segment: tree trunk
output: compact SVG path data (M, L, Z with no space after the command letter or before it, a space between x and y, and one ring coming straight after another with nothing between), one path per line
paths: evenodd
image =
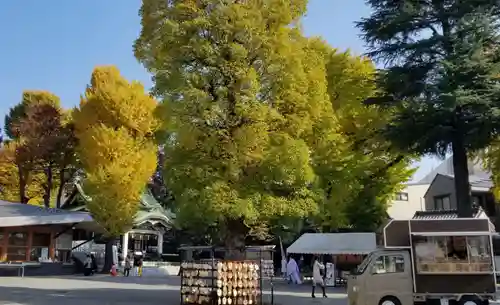
M18 165L17 167L18 171L19 183L19 189L20 203L27 204L28 202L26 195L26 187L27 181L25 173L21 166Z
M49 166L45 169L46 181L45 191L44 198L44 205L47 209L48 208L50 207L51 193L53 185L53 172L52 165L47 165Z
M113 255L113 247L115 244L115 240L116 239L112 238L106 242L105 249L105 260L103 268L101 271L102 273L106 274L110 273L113 263L114 258Z
M245 251L245 240L248 233L249 229L244 223L243 219L238 219L236 220L230 219L226 221L226 230L224 238L224 245L226 249L225 259L230 260L243 260L246 258Z
M457 134L452 144L454 176L455 191L456 195L458 216L462 218L471 217L473 216L473 212L471 202L471 192L469 178L468 164L467 151L463 141L463 135Z
M56 201L56 208L61 208L62 200L62 196L66 181L65 178L65 170L63 169L61 169L59 173L59 184Z

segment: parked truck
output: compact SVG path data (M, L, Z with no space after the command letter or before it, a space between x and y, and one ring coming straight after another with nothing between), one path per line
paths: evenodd
M425 304L487 305L489 301L496 299L496 285L494 256L491 236L496 235L494 227L488 219L468 218L437 220L436 219L392 220L384 227L383 236L384 245L368 255L365 259L350 275L348 282L348 293L349 305L394 305Z

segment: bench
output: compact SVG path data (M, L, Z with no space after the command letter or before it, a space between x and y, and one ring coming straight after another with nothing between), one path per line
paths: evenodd
M1 268L8 269L18 269L18 276L24 277L25 269L25 265L22 263L0 263L0 270Z

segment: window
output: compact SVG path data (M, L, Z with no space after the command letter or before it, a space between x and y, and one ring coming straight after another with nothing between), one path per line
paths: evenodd
M25 261L26 259L28 239L28 234L25 232L10 232L8 235L8 247L6 253L6 261Z
M374 255L376 255L373 253L369 253L365 258L358 266L355 271L355 274L359 274L357 275L364 273L368 266L372 260Z
M408 201L408 193L400 192L395 195L395 200L400 201Z
M32 246L30 252L30 256L29 260L32 261L40 261L47 260L49 257L49 249L51 242L51 235L48 233L33 233L32 238Z
M435 236L433 237L413 237L413 242L415 249L417 272L422 273L491 273L493 269L491 254L490 244L488 236Z
M9 238L8 245L18 247L18 246L22 247L26 247L28 242L28 234L24 232L12 232L10 233L9 234Z
M434 209L437 210L451 210L451 206L450 197L449 195L444 195L446 196L438 196L434 197Z
M372 273L376 274L389 273L393 273L404 272L405 265L404 264L404 257L400 255L384 255L386 256L381 256L377 258L377 259L372 267Z

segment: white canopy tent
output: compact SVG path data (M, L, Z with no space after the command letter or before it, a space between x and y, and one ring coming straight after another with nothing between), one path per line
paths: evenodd
M287 249L287 254L319 254L342 255L353 254L360 255L367 254L376 249L376 237L375 233L305 233L290 246Z
M0 200L0 227L16 227L23 226L46 225L72 225L76 228L98 232L102 230L102 229L93 219L89 213L68 211L59 209L47 208L26 204L6 202Z

